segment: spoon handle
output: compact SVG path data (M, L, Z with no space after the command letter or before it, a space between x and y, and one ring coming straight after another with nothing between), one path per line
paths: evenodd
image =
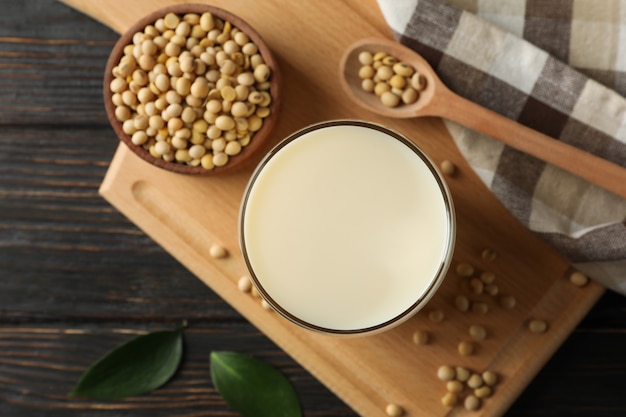
M518 150L526 153L567 171L626 199L626 168L562 142L536 131L464 98L448 90L444 90L436 107L438 115L485 134L506 144Z

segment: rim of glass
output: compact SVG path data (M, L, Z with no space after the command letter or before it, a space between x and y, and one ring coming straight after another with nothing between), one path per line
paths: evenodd
M421 148L404 135L380 124L366 121L351 119L339 119L311 124L291 134L282 140L269 151L259 163L253 172L244 191L239 214L239 241L241 252L252 282L263 299L277 312L283 317L301 327L315 332L334 335L359 335L377 333L395 326L405 321L419 311L433 296L441 284L451 263L456 239L456 220L453 201L447 185L441 173L433 162L424 152ZM401 142L419 157L430 171L438 185L445 205L448 228L446 239L445 250L435 276L423 294L412 304L401 313L388 320L373 326L354 329L336 329L320 326L304 320L284 309L264 288L256 274L248 255L244 230L246 211L249 197L257 179L269 161L279 153L285 146L310 132L335 126L353 126L367 128L379 131Z

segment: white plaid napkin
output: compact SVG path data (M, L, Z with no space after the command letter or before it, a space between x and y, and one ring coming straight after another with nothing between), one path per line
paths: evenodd
M626 23L626 3L610 0L410 0L377 0L385 18L399 41L420 53L430 62L444 82L456 93L528 126L626 167ZM460 150L482 180L517 219L567 257L573 265L609 288L626 295L626 200L588 183L555 167L508 147L490 138L447 121L447 127Z

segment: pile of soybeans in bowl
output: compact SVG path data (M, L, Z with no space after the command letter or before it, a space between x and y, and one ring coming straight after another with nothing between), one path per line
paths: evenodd
M231 171L245 163L255 150L261 148L275 126L277 117L279 78L277 68L269 50L258 34L244 21L224 10L204 5L178 5L156 12L138 22L120 38L109 59L104 85L105 105L110 122L121 140L143 159L159 167L179 173L206 174Z

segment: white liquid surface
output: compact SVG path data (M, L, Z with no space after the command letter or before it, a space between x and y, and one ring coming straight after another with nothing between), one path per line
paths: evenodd
M269 296L284 309L305 322L328 329L341 330L365 329L385 323L411 308L428 290L451 250L452 228L442 192L431 171L421 158L403 143L379 131L359 126L333 126L307 133L286 145L265 165L250 191L244 213L244 249L256 277Z

